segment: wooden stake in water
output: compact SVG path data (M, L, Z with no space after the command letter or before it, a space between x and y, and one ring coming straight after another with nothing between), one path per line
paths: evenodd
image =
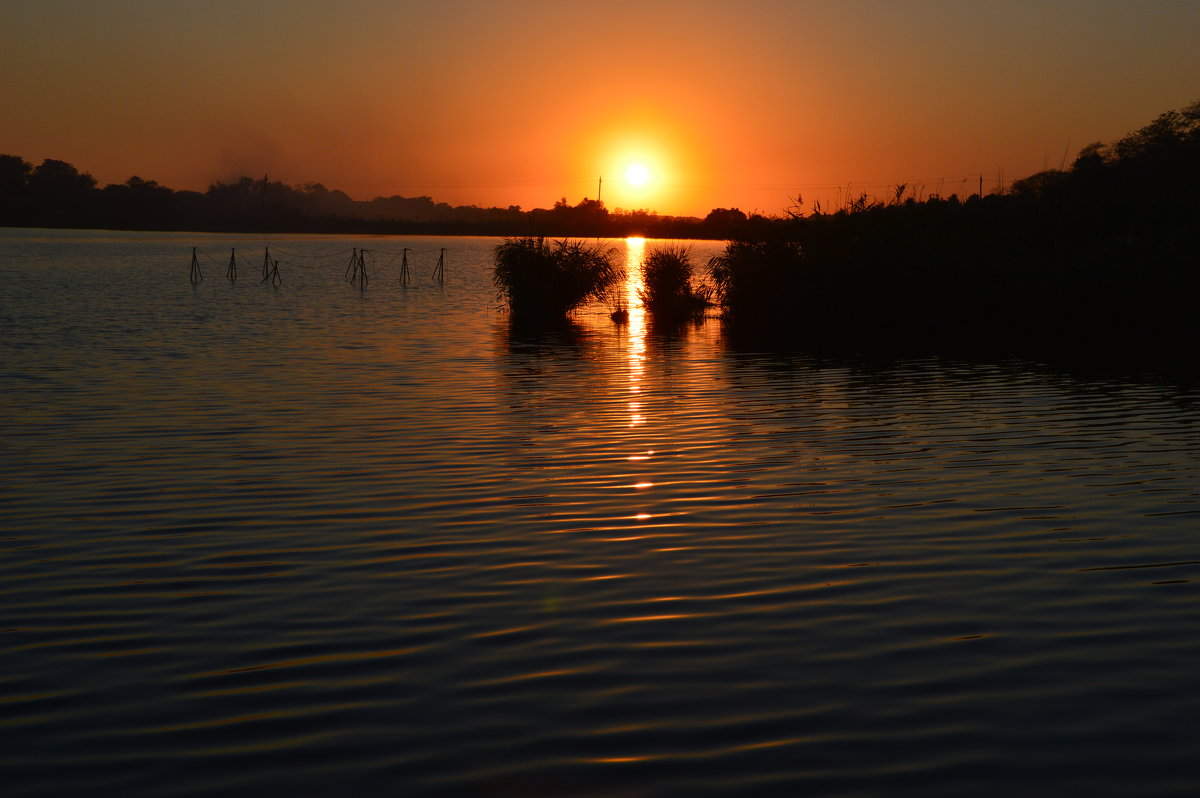
M410 278L407 255L409 251L409 248L404 248L402 254L402 260L400 276L401 285L408 286Z
M230 282L232 284L236 283L237 278L236 249L231 249L231 255L227 271L227 278Z
M441 248L439 258L433 274L433 276L440 285L444 285L444 260L446 249Z
M197 255L197 248L193 246L190 274L190 283L194 286L203 281L203 277Z
M366 288L368 277L365 265L365 255L366 249L357 250L356 256L352 257L352 262L354 270L350 281L353 285L357 282L361 290Z
M269 248L265 248L263 271L264 276L260 284L270 281L275 288L280 287L282 282L278 269L278 262L271 259L269 255Z

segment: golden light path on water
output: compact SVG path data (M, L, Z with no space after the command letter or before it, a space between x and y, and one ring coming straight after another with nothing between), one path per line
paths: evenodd
M641 384L645 370L647 324L646 312L639 293L645 286L644 275L645 239L638 237L626 238L626 263L625 302L628 309L628 330L629 342L628 355L630 427L634 428L644 423L640 402Z
M647 324L646 311L640 295L645 285L644 277L645 239L641 237L630 237L625 239L626 253L625 305L628 310L628 347L627 351L629 428L635 429L645 424L645 417L643 413L642 384L645 375ZM652 451L636 452L628 457L630 461L645 461L654 455ZM642 480L632 486L639 491L654 487L654 482ZM651 519L651 514L642 512L634 516L637 520L644 521Z

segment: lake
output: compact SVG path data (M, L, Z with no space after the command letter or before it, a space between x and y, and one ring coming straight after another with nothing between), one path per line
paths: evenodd
M1196 383L1173 374L1080 371L1028 361L898 357L884 361L728 346L719 319L660 330L635 303L624 326L593 305L560 330L512 330L489 281L495 239L174 234L0 229L0 765L5 795L869 796L1194 795L1200 792L1200 432ZM611 241L635 282L647 241ZM365 248L366 286L347 281L353 249ZM699 264L721 245L690 241ZM262 282L265 247L280 283ZM189 282L193 246L204 280ZM444 285L432 278L444 248ZM225 278L234 249L239 279Z

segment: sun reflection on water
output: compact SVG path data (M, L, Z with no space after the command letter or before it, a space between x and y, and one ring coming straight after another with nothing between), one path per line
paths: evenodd
M628 310L626 362L628 378L628 428L636 429L646 424L646 417L643 411L642 385L646 371L647 337L647 324L646 311L639 293L644 287L644 261L646 240L640 237L625 238L625 264L627 277L624 289L624 302ZM628 461L648 461L654 452L647 450L629 455ZM635 491L641 492L653 487L653 482L644 478L632 486ZM639 522L651 521L652 517L650 513L642 511L632 517Z
M629 405L629 427L633 428L645 424L645 418L641 411L640 393L645 371L647 322L645 309L639 294L644 287L644 271L645 239L640 237L625 238L626 252L626 264L625 303L628 310L628 367L630 400Z

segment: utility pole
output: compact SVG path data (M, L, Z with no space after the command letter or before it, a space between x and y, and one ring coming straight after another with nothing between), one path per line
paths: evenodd
M597 202L599 203L601 200L601 194L603 178L600 175L598 183Z

